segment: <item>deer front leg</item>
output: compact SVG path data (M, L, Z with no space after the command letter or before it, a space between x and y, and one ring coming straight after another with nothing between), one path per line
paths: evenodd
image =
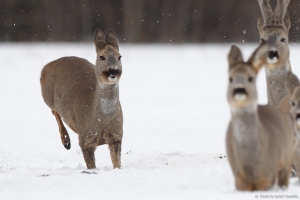
M116 168L121 168L121 141L117 141L115 142L109 143L109 146L111 158L113 165L114 170Z
M289 172L290 170L286 168L281 169L278 173L278 185L281 187L286 186L284 187L288 187L289 181Z
M235 183L237 190L244 191L253 191L254 187L253 189L253 184L249 183L247 180L239 175L235 175Z
M294 154L292 162L291 173L291 177L298 177L300 181L300 143L298 138L296 135L294 142L295 147L294 152Z
M88 169L92 169L96 168L95 161L95 155L94 157L95 148L93 147L89 147L81 146L82 154L83 152L84 159L86 163L86 165Z
M95 163L95 158L94 153L95 149L92 147L81 147L82 152L84 157L84 159L86 163L86 165L88 169L92 169L96 168Z
M296 177L297 175L300 182L300 147L299 147L300 145L298 145L298 147L295 153L293 161L293 164L295 168L296 173Z

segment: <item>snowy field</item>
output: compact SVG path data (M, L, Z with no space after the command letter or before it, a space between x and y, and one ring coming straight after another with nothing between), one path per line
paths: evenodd
M269 199L277 195L297 195L300 199L300 182L295 178L290 178L290 187L285 190L275 187L267 192L239 192L235 190L233 176L226 157L225 144L225 134L230 115L229 108L226 99L227 77L227 56L231 44L223 45L120 45L120 51L122 55L123 73L120 84L120 98L124 114L124 134L122 150L122 169L113 170L107 145L99 146L96 152L96 174L83 174L82 171L86 169L84 160L78 144L77 135L69 129L72 147L68 152L62 145L56 121L49 108L45 105L41 96L39 78L42 67L47 63L60 57L72 55L85 58L94 64L95 54L93 43L63 44L38 44L4 43L0 45L1 72L0 77L1 108L0 159L0 200L66 199L75 200L89 199L140 200L154 199L156 200L195 199L257 199L254 195L269 195ZM294 72L300 76L300 46L291 45L291 62ZM264 71L260 72L258 82L259 102L263 104L267 102L266 88ZM247 60L256 45L239 44Z

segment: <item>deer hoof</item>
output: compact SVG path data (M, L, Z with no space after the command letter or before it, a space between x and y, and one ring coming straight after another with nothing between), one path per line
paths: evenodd
M68 151L71 147L71 143L69 142L65 144L64 145L64 146Z

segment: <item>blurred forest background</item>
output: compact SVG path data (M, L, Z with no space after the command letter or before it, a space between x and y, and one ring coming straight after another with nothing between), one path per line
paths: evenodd
M94 29L98 27L104 31L111 28L116 34L121 42L126 43L192 43L211 42L215 43L222 42L257 42L259 39L256 23L260 12L257 0L0 0L0 42L23 41L27 42L32 41L92 41ZM292 23L292 27L290 33L290 40L294 42L299 41L300 37L299 31L300 25L300 0L292 0L289 6L289 11ZM275 8L276 0L271 0L271 3Z

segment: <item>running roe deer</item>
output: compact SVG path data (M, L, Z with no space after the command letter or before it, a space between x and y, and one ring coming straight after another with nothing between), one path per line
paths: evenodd
M119 52L119 46L118 39L110 29L104 34L100 29L96 29L94 36L94 43L97 55L96 62L96 66L84 59L76 57L63 57L47 64L42 70L40 79L42 94L44 100L51 110L56 119L58 124L62 142L66 149L70 149L71 145L69 135L63 124L62 120L76 133L78 134L80 146L88 169L96 168L94 153L98 145L108 144L113 165L114 168L121 168L121 146L123 131L123 119L121 107L119 100L119 82L122 72L121 56Z
M233 45L228 56L229 66L229 81L227 97L231 110L231 120L228 127L226 138L226 145L228 158L235 178L235 182L237 190L244 190L248 191L259 190L266 190L273 186L278 179L278 186L288 186L289 176L293 153L295 149L293 133L291 122L287 118L281 111L273 106L269 105L262 106L257 104L256 77L260 68L267 56L263 55L266 45L262 45L256 50L248 61L244 62L241 52L238 47Z
M270 42L274 44L274 48L268 52L268 61L265 66L266 76L267 82L268 104L273 105L282 110L286 113L290 113L289 94L289 88L287 88L285 83L287 79L288 74L292 74L292 71L289 59L289 54L288 39L289 31L291 24L290 18L287 10L290 0L277 0L277 4L274 13L270 5L269 0L258 0L259 5L261 10L261 17L258 18L258 26L261 42L265 41ZM300 162L300 152L298 152L295 158L295 162ZM299 168L294 169L299 172L300 168ZM292 175L296 174L294 171Z

